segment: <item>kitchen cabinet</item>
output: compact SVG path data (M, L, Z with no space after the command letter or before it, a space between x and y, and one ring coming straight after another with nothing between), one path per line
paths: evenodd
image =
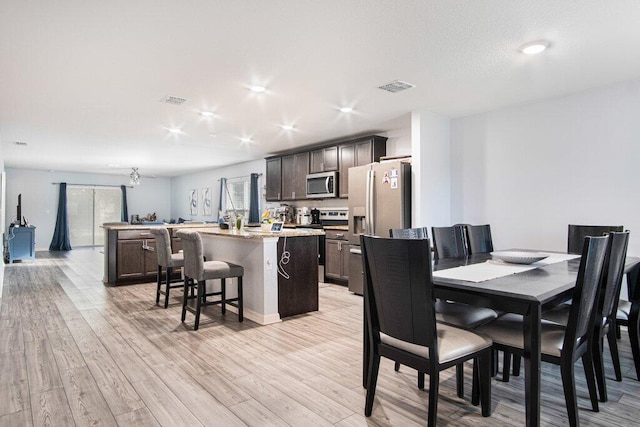
M348 275L349 269L349 247L347 239L347 231L335 230L325 230L325 278L341 281L347 281L349 277Z
M309 173L318 173L332 171L336 171L338 168L338 146L331 146L312 151L310 153L310 166Z
M277 158L266 159L266 201L277 201L281 200L282 186L282 159L278 156Z
M303 237L295 237L279 238L277 245L277 255L280 260L284 250L288 251L290 255L290 261L282 266L288 277L278 274L278 311L281 318L318 310L319 304L318 271L318 236L305 236Z
M309 172L309 152L304 152L281 157L281 161L282 175L281 174L282 189L281 200L299 200L306 199L306 177Z
M386 138L378 136L367 137L367 138L350 142L339 146L339 198L348 198L348 169L352 167L365 165L374 162L379 161L382 156L386 155Z

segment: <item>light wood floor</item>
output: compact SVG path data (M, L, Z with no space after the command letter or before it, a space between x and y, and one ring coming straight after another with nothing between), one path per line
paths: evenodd
M361 383L362 299L337 285L320 285L320 312L295 317L271 326L260 326L248 321L238 324L236 314L221 315L218 307L208 307L199 331L192 331L193 316L188 314L186 325L180 322L179 290L168 310L155 306L155 284L107 287L102 284L102 254L96 250L77 249L61 257L45 252L39 253L36 262L6 265L0 319L0 426L44 425L57 426L80 425L162 426L199 425L253 425L335 426L382 425L405 426L426 424L427 392L415 388L415 372L405 366L396 374L390 361L383 360L372 418L363 417L364 393ZM493 379L493 416L483 419L478 408L470 405L470 366L466 366L467 398L456 398L453 371L442 374L438 412L440 425L495 426L524 424L523 378L513 378L509 384ZM612 380L613 372L606 358L610 402L601 405L601 413L591 413L581 365L576 367L581 421L585 425L619 426L638 425L640 418L640 383L635 380L627 337L620 341L624 379L620 384ZM558 426L567 424L559 372L556 366L543 364L542 424Z

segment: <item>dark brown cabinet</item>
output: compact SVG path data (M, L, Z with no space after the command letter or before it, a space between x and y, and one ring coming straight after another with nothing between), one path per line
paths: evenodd
M325 230L325 278L327 278L342 281L347 281L349 277L348 275L349 269L349 248L346 231L330 230Z
M332 171L336 171L338 168L338 146L333 146L315 150L310 152L310 166L309 173L318 173Z
M144 256L142 252L143 240L124 240L117 242L117 279L140 278L144 276Z
M266 201L277 201L281 200L282 186L282 159L279 157L266 160Z
M290 262L283 266L288 278L278 273L278 311L281 318L318 310L318 236L306 236L302 237L286 237L286 251L292 254ZM277 246L278 259L280 259L285 248L285 239L279 238Z
M381 157L386 154L386 138L377 136L373 136L365 139L355 141L345 144L339 146L339 198L348 198L348 170L350 167L361 166L374 162L379 161Z
M297 200L306 199L306 177L309 172L309 153L305 152L281 157L282 174L281 178L282 186L282 195L281 200Z

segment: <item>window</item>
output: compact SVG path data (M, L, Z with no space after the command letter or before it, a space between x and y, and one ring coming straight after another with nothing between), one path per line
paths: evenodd
M240 178L227 179L226 209L227 213L234 213L242 215L247 219L249 212L249 197L250 193L249 186L249 177L240 177Z
M76 186L69 186L67 190L67 203L70 239L71 247L90 246L99 246L104 244L104 231L101 227L104 222L119 222L121 217L122 191L118 188L103 188Z

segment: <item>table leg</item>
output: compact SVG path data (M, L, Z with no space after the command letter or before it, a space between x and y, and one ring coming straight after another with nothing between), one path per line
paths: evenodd
M541 374L541 342L540 338L541 330L541 306L538 304L531 304L528 311L524 316L523 328L524 340L525 387L526 417L526 425L531 427L540 425L540 396Z
M367 386L367 379L369 363L370 349L370 345L368 332L367 319L367 311L366 304L363 304L363 334L364 332L363 340L363 386L366 390Z
M637 379L640 381L640 301L632 301L631 311L628 320L628 332L633 356Z

